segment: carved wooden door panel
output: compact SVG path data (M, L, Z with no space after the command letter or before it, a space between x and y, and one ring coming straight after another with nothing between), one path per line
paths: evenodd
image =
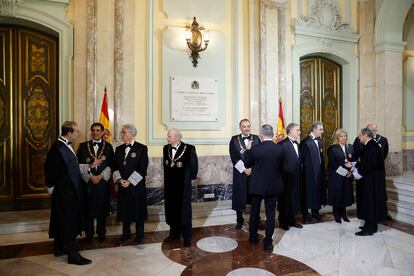
M342 101L341 66L333 61L319 57L309 57L301 60L300 67L301 80L300 103L300 123L302 132L301 137L303 139L308 135L313 121L323 121L325 130L323 137L325 161L326 159L326 150L332 143L334 131L342 126Z
M58 41L55 37L29 29L9 27L9 48L4 47L5 51L10 50L6 55L10 66L9 73L10 85L3 88L10 96L7 106L13 108L6 111L7 116L3 116L11 126L7 131L11 142L9 142L11 150L10 158L2 158L2 162L10 163L11 167L7 172L9 176L1 180L0 186L8 187L8 189L1 189L0 194L4 195L10 190L8 197L1 205L1 209L22 209L43 207L48 205L48 197L44 187L44 172L43 167L48 149L58 135L57 116L58 97L57 68L57 57Z

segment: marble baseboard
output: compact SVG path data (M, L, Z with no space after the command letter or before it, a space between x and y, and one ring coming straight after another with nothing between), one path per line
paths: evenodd
M389 176L401 175L403 172L403 152L390 152L387 157L385 161L385 165L386 175Z
M404 150L403 153L403 167L404 171L413 170L414 170L414 150Z
M210 184L208 185L196 185L192 186L192 202L201 202L213 201L232 200L232 184ZM146 188L147 194L147 205L164 205L164 187L159 187L157 188Z
M232 183L232 172L233 168L230 159L229 155L224 155L222 156L199 156L198 158L199 168L197 176L197 180L195 182L196 185L208 185L220 183L223 184L228 184ZM147 170L146 183L147 188L158 188L163 186L163 178L162 157L153 157L149 159L149 165Z

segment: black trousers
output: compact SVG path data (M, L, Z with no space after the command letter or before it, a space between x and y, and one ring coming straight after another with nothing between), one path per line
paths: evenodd
M131 236L131 232L130 227L131 222L128 220L124 220L123 223L122 236L128 238ZM136 234L136 238L138 239L142 239L144 235L144 224L143 222L141 223L137 223L135 224Z
M258 195L251 195L251 209L249 227L249 240L256 240L258 235L257 234L259 228L260 218L260 206L263 199L264 199L265 205L266 220L265 229L265 237L264 241L263 241L265 245L271 244L273 240L272 237L274 232L275 224L275 216L277 197L276 195L270 195L266 196Z
M192 223L181 224L180 220L171 224L170 225L170 236L174 238L179 238L182 233L183 238L185 242L191 242L192 234Z
M105 228L106 220L106 214L104 214L103 212L97 217L97 221L96 234L101 237L101 236L105 236L106 232L106 226ZM86 226L85 233L87 238L92 238L94 234L94 219L91 215L91 217L88 217L86 221Z

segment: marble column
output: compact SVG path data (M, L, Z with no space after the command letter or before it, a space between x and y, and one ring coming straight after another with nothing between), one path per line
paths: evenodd
M96 22L96 0L88 0L87 5L87 46L86 67L86 71L87 75L86 80L86 97L87 103L86 122L88 127L94 122L95 122L97 118L95 118L97 112L96 93Z
M278 100L281 96L284 106L286 103L287 91L288 87L287 83L290 79L286 76L290 66L288 45L287 40L290 40L287 23L288 3L286 0L263 0L258 3L254 1L249 2L250 15L251 17L250 23L254 24L250 29L250 48L251 56L250 63L251 68L250 72L251 104L251 113L252 125L257 127L265 123L276 125L278 116Z
M122 122L122 93L123 89L124 69L124 22L125 16L124 9L125 5L124 0L116 0L115 3L115 26L114 49L114 122L113 129L114 133L113 138L115 139L117 138L123 123Z

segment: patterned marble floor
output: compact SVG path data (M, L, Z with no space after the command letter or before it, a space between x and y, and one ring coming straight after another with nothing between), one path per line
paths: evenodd
M207 225L193 229L193 242L191 248L182 248L180 240L166 245L161 242L167 235L167 231L153 231L145 235L144 244L137 246L130 245L119 247L115 242L118 235L110 236L107 242L100 244L97 240L88 245L79 239L79 245L84 256L93 260L92 265L82 266L67 265L65 257L55 257L51 254L51 241L45 241L0 246L0 275L388 275L414 275L414 238L412 226L396 222L386 223L390 226L380 225L380 232L370 237L357 237L353 234L359 229L360 221L354 218L350 223L336 224L329 215L325 215L322 223L304 225L303 229L290 228L289 232L276 228L274 239L275 248L273 252L267 253L263 251L261 241L255 248L248 243L247 225L240 231L235 230L232 223L234 216L209 218ZM213 239L202 240L209 237L217 237ZM233 248L236 243L236 248L230 251L226 251Z

